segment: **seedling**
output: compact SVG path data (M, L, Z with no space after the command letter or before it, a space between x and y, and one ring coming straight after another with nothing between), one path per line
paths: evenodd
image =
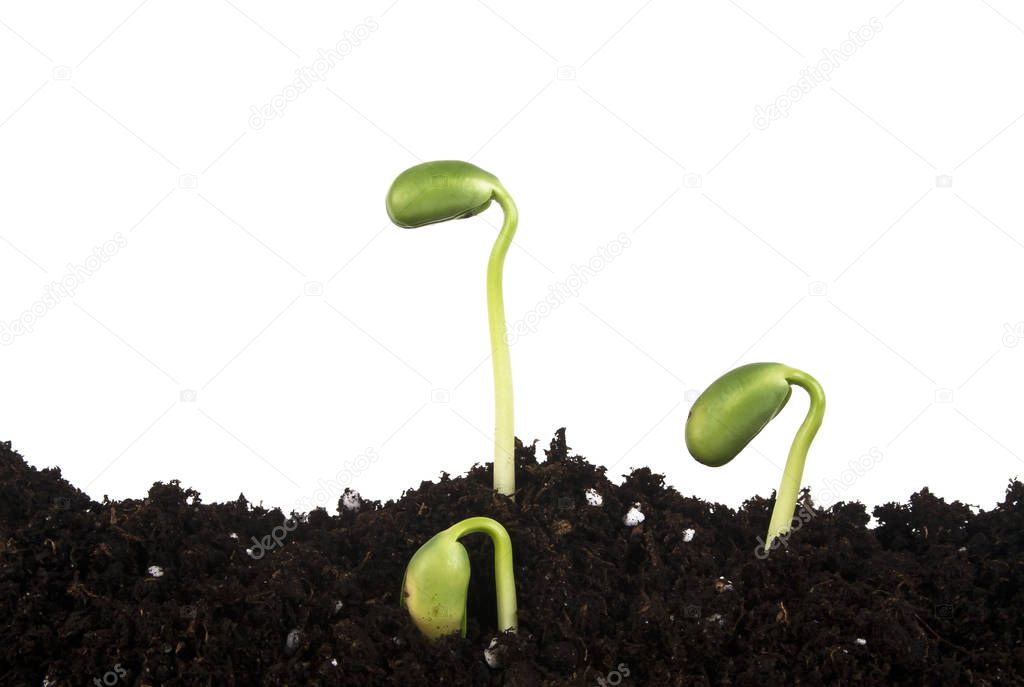
M694 402L686 422L685 441L690 454L700 462L711 467L719 467L729 462L784 408L790 397L794 384L805 389L810 397L809 410L792 443L766 536L765 551L770 550L775 539L789 531L798 495L808 449L821 424L825 408L825 397L821 385L809 374L778 363L755 363L736 368L714 381Z
M458 541L462 536L473 533L485 533L491 538L494 550L498 630L503 631L515 631L517 626L517 607L511 541L504 527L495 520L484 517L474 517L462 521L432 537L414 554L407 567L402 585L401 603L409 612L414 622L423 634L432 639L460 632L465 637L467 628L467 595L471 571L468 554L464 546Z
M504 259L517 228L518 214L515 203L496 177L470 163L458 161L434 161L415 166L401 173L391 185L386 202L388 215L396 225L406 228L416 228L435 223L475 216L488 208L494 199L504 211L504 222L490 255L486 281L495 396L495 438L493 480L495 491L512 497L515 490L513 399L510 356L507 341L502 287Z

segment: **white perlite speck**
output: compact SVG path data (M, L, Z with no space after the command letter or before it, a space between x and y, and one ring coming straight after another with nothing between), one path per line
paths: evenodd
M866 639L861 638L857 638L855 641L856 645L863 646L867 644L867 643Z
M298 628L290 630L286 638L286 651L291 652L297 648L300 642L301 636L301 632Z
M356 492L351 490L346 490L341 499L341 504L344 509L354 513L361 508L362 503L360 495Z
M497 669L501 667L498 637L494 637L490 642L488 647L484 651L484 659L490 669Z
M683 530L683 542L691 542L695 535L695 530L691 528Z
M230 533L229 537L236 540L238 539L238 534L233 532L231 533Z
M598 507L603 506L603 497L593 488L585 490L585 498L588 505Z
M640 504L636 502L623 518L623 523L629 527L636 527L644 521L646 516L639 510Z
M164 574L163 570L160 566L152 565L146 570L151 576L159 578Z

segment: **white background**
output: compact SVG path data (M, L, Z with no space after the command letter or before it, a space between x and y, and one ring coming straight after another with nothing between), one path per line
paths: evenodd
M0 321L8 326L42 300L47 287L120 232L127 244L57 303L0 349L0 433L37 466L55 466L93 497L142 497L152 482L179 478L212 501L239 495L288 509L368 448L379 458L353 482L366 497L391 498L444 470L457 474L491 455L492 396L484 286L486 259L502 215L497 207L478 218L409 232L389 225L382 200L394 175L423 159L469 159L499 176L518 203L522 221L505 267L508 320L517 321L622 232L631 245L513 347L518 437L546 442L564 424L572 447L618 475L648 465L681 491L730 504L773 490L807 400L802 392L738 460L714 471L689 459L681 437L690 399L718 375L740 363L777 359L817 375L830 398L825 423L811 451L804 482L840 498L881 504L928 485L940 495L990 508L1022 466L1020 378L1024 372L1024 211L1022 205L1024 9L1008 0L868 2L838 8L810 2L767 7L750 2L521 3L486 1L309 3L137 0L102 4L6 2L0 7ZM882 28L834 67L830 80L795 94L784 117L756 127L754 117L874 17ZM259 129L251 126L251 107L269 103L351 31L377 28ZM873 466L855 477L848 465L874 450Z

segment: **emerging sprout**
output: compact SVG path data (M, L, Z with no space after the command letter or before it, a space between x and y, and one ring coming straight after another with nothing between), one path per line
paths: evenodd
M507 343L502 284L504 260L516 230L518 214L515 203L495 176L467 162L455 161L433 161L414 166L400 174L389 189L386 202L389 218L400 227L413 228L454 219L468 218L483 212L494 199L504 211L504 223L490 254L487 273L487 296L495 394L494 490L512 497L515 490L513 400L510 356Z
M742 366L727 373L712 383L696 400L686 421L685 440L690 454L700 462L711 467L719 467L731 461L785 406L791 395L791 384L804 388L810 396L809 410L792 443L766 536L765 551L770 550L775 539L789 531L796 503L805 462L809 446L820 426L825 411L825 396L820 384L809 374L778 363L756 363Z
M517 607L511 541L504 527L495 520L484 517L474 517L462 521L432 537L414 554L407 567L402 585L401 603L409 612L414 622L423 634L432 639L459 632L465 637L467 622L466 604L470 573L470 561L464 546L458 541L462 536L473 533L486 533L492 540L494 551L498 631L515 631L517 626Z

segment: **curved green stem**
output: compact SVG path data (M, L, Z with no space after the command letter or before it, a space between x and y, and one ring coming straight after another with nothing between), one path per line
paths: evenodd
M805 372L791 368L786 375L786 381L802 388L808 393L810 400L808 412L795 437L790 449L780 486L777 492L776 501L767 532L765 550L770 550L774 540L790 530L794 511L797 501L805 463L809 447L821 424L825 409L825 394L817 380Z
M507 338L503 296L503 272L504 260L517 228L518 212L515 203L503 187L498 186L494 191L494 197L504 212L503 225L490 254L487 273L487 295L495 393L495 420L493 481L495 491L514 498L515 487L514 440L514 418L511 362Z
M517 227L518 213L514 202L506 190L495 176L467 162L450 160L421 163L404 171L396 178L388 192L386 205L389 217L398 226L412 228L445 221L473 217L484 211L495 201L503 208L504 221L489 258L486 285L495 392L494 489L505 496L514 497L515 479L512 377L503 300L503 269L505 258Z
M517 627L517 605L511 541L505 528L495 520L485 517L471 517L452 526L449 530L456 540L467 534L476 533L483 533L488 535L493 543L496 590L498 631L515 631Z

